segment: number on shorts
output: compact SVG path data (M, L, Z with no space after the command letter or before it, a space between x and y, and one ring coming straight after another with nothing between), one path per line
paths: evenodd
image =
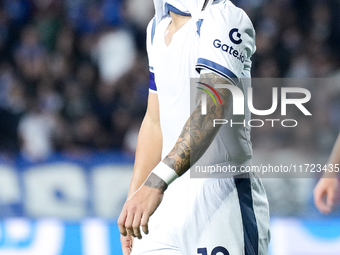
M221 246L218 246L216 247L212 250L211 255L218 255L216 254L221 255L217 253L222 253L224 255L230 255L227 249ZM208 255L207 250L207 248L198 248L197 250L197 254Z

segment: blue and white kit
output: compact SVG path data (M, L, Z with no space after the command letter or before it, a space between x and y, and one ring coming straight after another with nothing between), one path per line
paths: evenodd
M255 33L252 23L244 11L236 7L228 0L210 0L204 12L201 11L205 0L154 0L156 11L155 17L149 24L147 31L147 47L150 69L150 93L157 93L159 102L160 120L163 137L162 159L172 150L186 122L190 116L190 78L199 78L200 70L216 73L244 91L250 84L251 57L255 51ZM149 219L149 235L144 235L142 240L135 239L132 254L168 255L172 254L185 255L201 254L206 255L249 255L268 254L269 232L269 212L267 199L261 181L253 176L249 178L191 178L188 170L184 175L173 182L165 192L163 200L159 207ZM238 166L251 164L252 152L250 137L250 129L246 127L231 128L223 124L211 145L197 163L204 165L220 164ZM164 39L165 32L171 21L170 11L183 15L191 15L191 19L173 35L171 43L166 45ZM250 118L250 113L246 112L242 119ZM229 110L227 118L234 118Z

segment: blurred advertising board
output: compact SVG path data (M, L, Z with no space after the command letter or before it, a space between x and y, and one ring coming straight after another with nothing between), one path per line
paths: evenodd
M126 197L132 173L132 166L133 162L132 158L121 154L106 153L98 154L85 154L76 156L62 155L55 155L48 160L41 162L30 162L22 158L13 160L5 159L0 160L0 217L27 217L31 218L50 217L60 218L66 220L77 220L87 217L100 217L108 219L113 219L117 218L124 202Z
M109 221L97 218L89 218L76 222L67 222L56 219L48 219L32 220L21 218L10 218L0 221L0 255L122 255L120 245L118 228L115 221ZM272 221L272 237L270 247L270 255L333 255L340 254L340 219L324 220L303 220L295 218L274 218Z

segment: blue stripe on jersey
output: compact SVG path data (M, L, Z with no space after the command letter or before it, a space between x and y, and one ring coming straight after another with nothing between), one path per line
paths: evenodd
M248 174L247 178L234 178L235 183L238 195L241 213L243 225L245 251L245 255L258 255L258 239L259 241L256 219L253 207L253 202L251 190L251 181Z
M168 13L170 11L176 14L185 16L189 16L192 14L183 12L172 5L168 3L165 3L165 12Z
M152 91L157 91L157 87L155 81L155 77L153 72L150 72L150 84L149 89L154 90Z
M151 44L153 44L154 35L155 35L156 24L156 20L154 17L151 31Z
M199 58L197 61L196 66L196 68L199 72L199 69L204 68L208 69L219 74L224 77L230 81L235 84L237 84L239 81L238 77L231 71L227 68L214 62L203 58Z
M200 37L200 32L201 26L203 22L203 19L199 19L196 23L197 31L197 33Z

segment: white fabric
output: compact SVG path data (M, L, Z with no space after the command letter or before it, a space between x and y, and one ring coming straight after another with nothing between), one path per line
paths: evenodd
M172 5L183 12L189 12L194 20L198 20L199 17L203 7L205 0L154 0L155 10L156 24L158 24L163 16L168 15L165 13L165 9L164 6L166 2ZM214 0L209 0L208 5L209 6L213 1Z
M181 131L190 115L190 81L190 77L198 78L200 76L195 69L196 60L198 55L199 43L199 38L196 32L196 23L191 19L179 30L175 33L169 46L166 46L164 40L164 33L172 18L168 16L163 19L157 27L152 46L150 36L151 26L148 30L148 47L149 65L154 68L155 80L157 87L161 125L163 136L163 140L162 159L171 151L181 132Z
M199 59L204 59L217 64L227 69L236 75L237 79L241 77L244 70L250 70L251 64L250 58L256 50L255 43L255 31L249 18L243 10L235 7L229 0L226 4L221 4L213 5L206 11L204 20L201 27L200 34L200 46ZM198 66L196 67L204 66L198 60ZM213 66L208 64L208 68Z
M187 13L191 13L188 7L188 4L190 1L173 0L166 0L165 2L175 7L182 12ZM198 1L202 2L201 0Z
M245 98L247 98L247 88L251 86L250 76L251 62L250 58L255 51L255 32L251 21L243 10L234 6L229 0L224 3L216 4L211 5L206 11L200 32L200 42L198 58L196 66L197 69L206 68L230 80L244 92ZM245 115L233 115L231 109L225 118L229 123L221 127L214 140L208 149L192 169L191 175L197 177L196 172L196 167L209 166L216 164L227 166L227 165L234 166L249 165L252 157L252 148L250 138L250 127L247 125L234 125L231 127L231 120L235 123L247 123L251 116L246 106ZM233 74L239 82L235 82L231 74ZM239 60L239 56L244 56L244 61ZM213 174L218 178L219 173ZM233 173L221 174L225 176ZM220 48L219 46L216 42L220 42ZM236 34L239 33L240 38Z
M162 202L149 220L149 235L142 233L143 237L141 240L135 239L131 255L193 255L198 254L197 249L207 248L207 255L212 254L212 250L216 247L221 246L227 249L230 255L244 255L244 232L238 194L233 177L225 179L210 179L203 182L191 182L181 183L176 181L170 185L164 195ZM251 182L254 212L257 221L259 241L258 239L259 250L258 255L268 255L269 229L269 223L268 204L263 186L260 180L253 178ZM227 253L217 252L218 255Z
M153 173L157 175L159 177L168 185L170 185L173 181L179 177L175 171L162 161L150 172Z
M169 46L165 46L164 37L165 31L171 20L170 16L164 17L157 27L151 44L151 36L152 22L149 23L147 46L150 67L153 67L159 102L161 126L163 135L163 142L162 159L168 154L175 144L186 122L190 116L192 110L196 107L195 100L190 100L190 78L199 78L199 75L195 69L199 56L211 61L217 62L222 66L237 74L238 78L250 78L250 56L255 49L254 38L246 34L255 30L244 12L240 9L235 7L229 0L224 3L212 4L205 14L200 37L197 33L196 21L192 18L179 30L175 33ZM206 152L196 164L198 166L206 166L218 164L247 165L252 156L249 127L244 127L240 125L234 125L232 129L230 125L223 125L210 146ZM229 39L229 31L236 26L241 34L242 43L233 47L247 56L243 64L233 56L214 47L213 43L215 39L219 39L223 42ZM226 119L236 122L247 122L250 117L249 111L245 116L233 116L229 110ZM245 93L250 84L250 79L244 79L238 85ZM245 22L237 25L233 20ZM189 178L189 172L182 177ZM218 30L222 30L221 34Z
M198 249L207 249L207 254L211 254L216 247L223 246L233 255L244 255L244 228L250 227L243 224L239 200L235 182L233 178L190 178L189 171L170 184L159 207L149 219L149 235L144 235L142 240L135 240L132 255L148 254L153 255L186 255L199 254ZM153 20L149 25L147 32L147 47L150 66L154 72L158 95L161 127L163 136L162 159L166 156L173 148L184 126L196 104L195 100L191 100L190 85L190 78L199 78L199 74L195 69L199 55L209 60L205 53L202 43L212 52L216 49L221 56L214 56L209 61L218 61L220 65L239 74L239 78L250 78L250 60L251 52L247 55L247 62L242 66L234 67L235 62L227 57L223 63L223 52L213 47L214 36L221 36L219 40L224 40L223 33L230 33L224 27L230 28L229 22L233 20L240 20L240 15L246 15L226 0L217 4L212 4L205 13L204 19L208 19L209 27L203 29L201 36L198 35L196 22L198 17L192 18L173 35L171 43L167 46L164 40L164 34L171 21L171 17L161 14L156 26L153 42L151 40ZM199 162L205 165L234 162L239 165L249 161L252 156L249 129L239 125L234 128L223 125L216 137ZM267 255L269 226L268 205L262 184L258 181L251 179L252 202L259 232L259 255ZM241 38L246 37L243 32L253 30L251 23L243 24L232 23L242 32ZM236 85L245 91L250 83L249 79ZM238 50L247 52L247 44L239 43ZM236 117L246 119L251 116L247 115ZM234 118L231 111L226 118ZM163 7L163 1L157 1L159 5ZM254 44L254 40L244 41ZM198 2L189 0L190 4ZM222 35L217 31L222 29ZM217 17L208 17L215 14ZM246 20L243 16L242 21Z

